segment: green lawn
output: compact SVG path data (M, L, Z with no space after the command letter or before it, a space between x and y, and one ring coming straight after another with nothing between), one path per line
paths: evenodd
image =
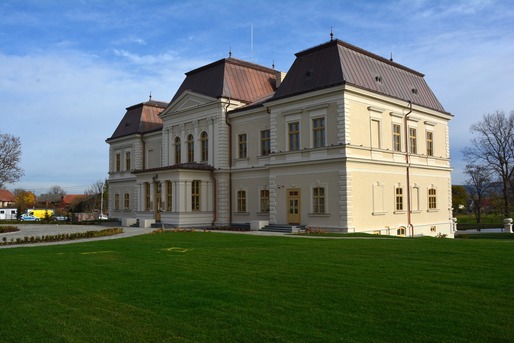
M50 246L0 249L0 341L5 342L512 342L514 338L514 267L514 242L503 240L458 240L427 238L409 239L344 239L254 236L203 232L181 232L156 234L123 239Z

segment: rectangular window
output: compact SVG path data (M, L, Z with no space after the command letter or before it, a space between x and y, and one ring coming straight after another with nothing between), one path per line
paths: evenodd
M426 133L426 137L427 155L429 156L433 156L433 132L429 131L427 131Z
M118 153L115 156L115 171L117 172L121 171L121 155L122 154Z
M260 132L261 146L261 156L268 156L270 152L270 130L264 130Z
M398 124L393 124L393 150L396 151L400 152L401 150L401 126Z
M247 156L247 135L245 134L242 134L238 135L238 157L241 158L246 158Z
M409 128L409 144L410 142L409 152L412 154L417 154L417 135L416 128Z
M120 208L120 198L119 194L115 194L114 199L114 208L115 210L119 210Z
M372 148L379 148L381 147L380 140L380 121L378 120L371 120L371 136L372 134L371 140Z
M244 190L238 190L237 193L237 212L246 212L247 210L247 208L246 203L247 205L246 198L246 191Z
M313 147L316 148L324 147L325 145L325 119L323 118L316 118L312 120L313 126Z
M269 190L261 190L260 193L260 211L268 213L269 211Z
M130 209L130 195L129 193L125 193L124 196L124 209L126 210Z
M428 208L431 209L437 209L437 204L436 189L432 188L430 188L428 192Z
M325 212L325 188L321 187L317 187L313 188L313 213L320 214L326 213Z
M130 171L131 169L131 154L130 152L126 152L125 155L125 169L126 171Z
M396 207L395 205L396 211L403 211L403 189L401 188L396 188L395 193L395 201Z
M299 122L293 122L288 124L288 131L289 147L289 151L297 151L300 149L299 130Z
M200 180L193 180L192 183L192 195L191 199L192 203L192 211L199 211L200 209Z
M172 182L168 180L167 182L166 180L166 211L172 211Z
M150 205L150 185L147 181L145 184L144 182L145 202L145 211L150 211L151 206Z

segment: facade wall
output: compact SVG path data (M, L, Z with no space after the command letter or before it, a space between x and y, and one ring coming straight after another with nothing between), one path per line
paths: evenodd
M271 101L259 107L236 109L244 104L228 99L214 99L188 92L160 114L164 124L161 131L110 142L110 205L112 217L130 217L160 221L177 226L204 226L267 221L273 224L296 224L349 232L356 231L397 235L451 235L451 189L448 127L449 115L347 85L342 85ZM117 193L122 205L125 193L130 193L130 208L115 209L114 202ZM193 200L193 184L200 181L196 209ZM132 168L124 166L127 151L131 156ZM207 138L207 155L203 154L203 133ZM177 160L176 139L180 140L180 160ZM167 197L167 184L172 184L172 198ZM198 166L213 166L212 170L194 170ZM131 169L139 169L135 175Z

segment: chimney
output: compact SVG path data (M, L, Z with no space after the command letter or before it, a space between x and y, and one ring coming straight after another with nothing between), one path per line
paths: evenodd
M276 71L275 78L275 85L277 90L286 76L286 72Z

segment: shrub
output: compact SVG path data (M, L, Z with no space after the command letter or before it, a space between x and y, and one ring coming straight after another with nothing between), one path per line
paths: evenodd
M4 233L15 232L19 231L18 227L9 225L10 226L1 226L0 229L0 233Z

